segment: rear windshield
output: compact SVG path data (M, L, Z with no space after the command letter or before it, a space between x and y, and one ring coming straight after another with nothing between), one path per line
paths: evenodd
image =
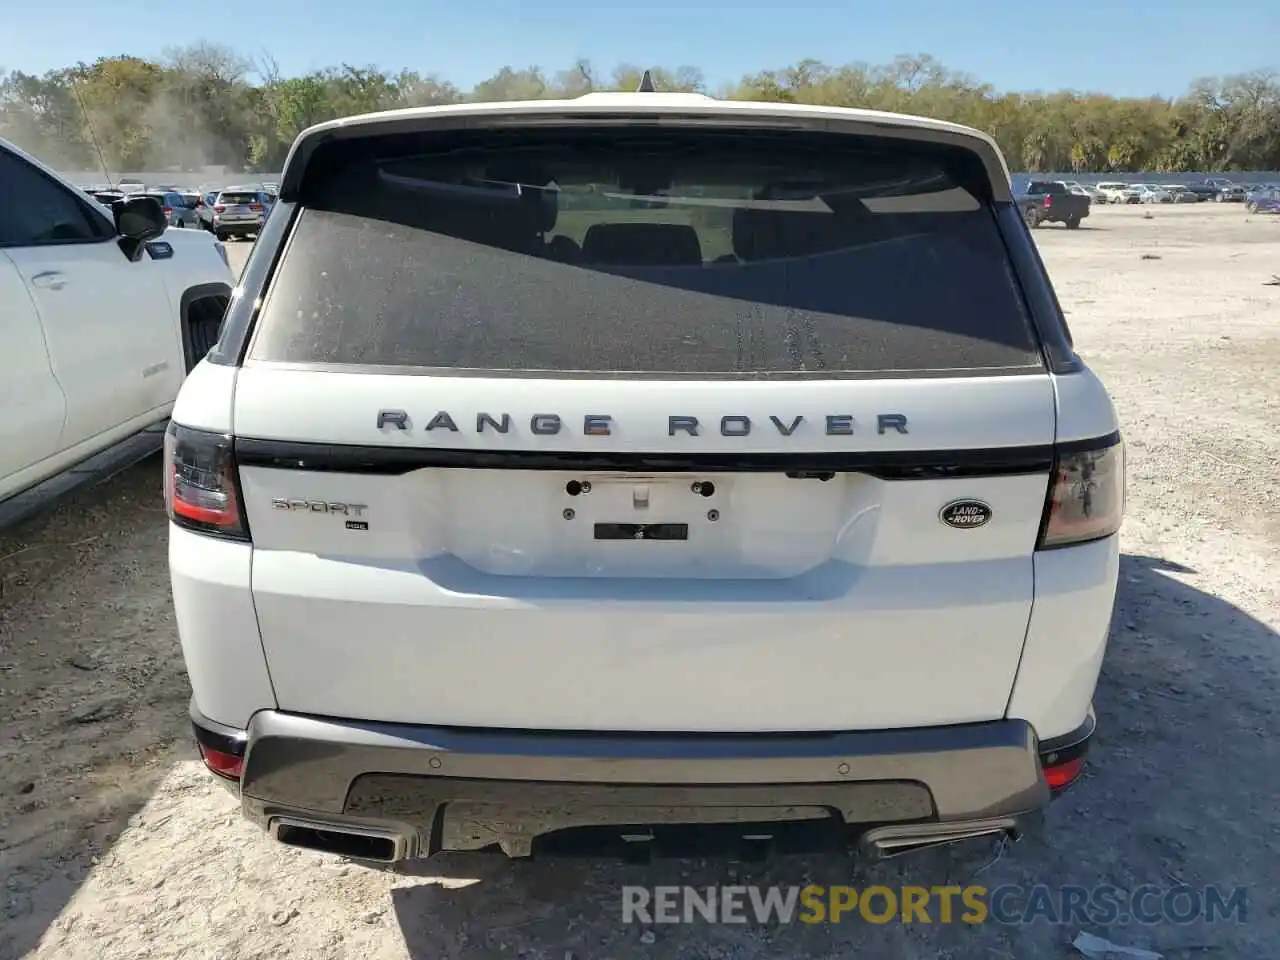
M223 204L250 204L258 202L258 194L249 192L222 192L217 201Z
M990 189L977 158L966 151L896 141L663 130L645 133L455 134L447 144L425 138L388 139L383 156L369 156L378 146L312 162L322 172L303 185L300 213L268 294L249 355L254 360L310 364L369 365L487 373L762 377L1029 371L1043 365L986 192Z

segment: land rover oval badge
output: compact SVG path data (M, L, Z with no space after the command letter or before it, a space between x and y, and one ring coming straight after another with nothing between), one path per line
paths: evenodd
M950 502L941 509L939 517L942 522L954 528L961 529L967 529L979 527L988 523L992 516L992 511L989 505L981 501L970 499L963 499Z

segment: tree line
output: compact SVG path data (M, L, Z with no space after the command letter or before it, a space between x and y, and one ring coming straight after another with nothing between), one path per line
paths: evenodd
M223 45L202 43L171 50L159 61L129 56L108 57L35 76L18 71L0 73L0 136L65 169L94 169L103 161L113 171L224 166L236 171L278 171L296 134L309 125L336 117L385 109L461 102L575 96L595 90L635 90L643 70L628 64L603 73L584 59L563 71L505 67L467 92L435 74L346 64L298 76L286 77L269 57L252 60ZM697 67L652 70L658 90L706 92L729 98L862 107L931 116L973 126L994 136L1013 170L1095 172L1280 170L1280 80L1271 69L1198 80L1180 98L1119 98L1096 92L1004 92L924 55L898 57L891 64L831 66L812 60L744 76L739 82L711 91Z

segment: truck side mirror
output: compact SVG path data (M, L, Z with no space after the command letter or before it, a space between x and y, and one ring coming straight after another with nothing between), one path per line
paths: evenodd
M167 227L167 219L158 200L145 196L128 196L113 205L113 213L121 250L132 263L140 258L146 243L161 236Z

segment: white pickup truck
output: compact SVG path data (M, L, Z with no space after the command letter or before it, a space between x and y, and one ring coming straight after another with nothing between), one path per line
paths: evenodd
M0 502L5 500L168 418L182 380L213 344L234 282L223 247L203 231L166 232L151 219L147 202L136 199L109 211L32 157L0 139Z

